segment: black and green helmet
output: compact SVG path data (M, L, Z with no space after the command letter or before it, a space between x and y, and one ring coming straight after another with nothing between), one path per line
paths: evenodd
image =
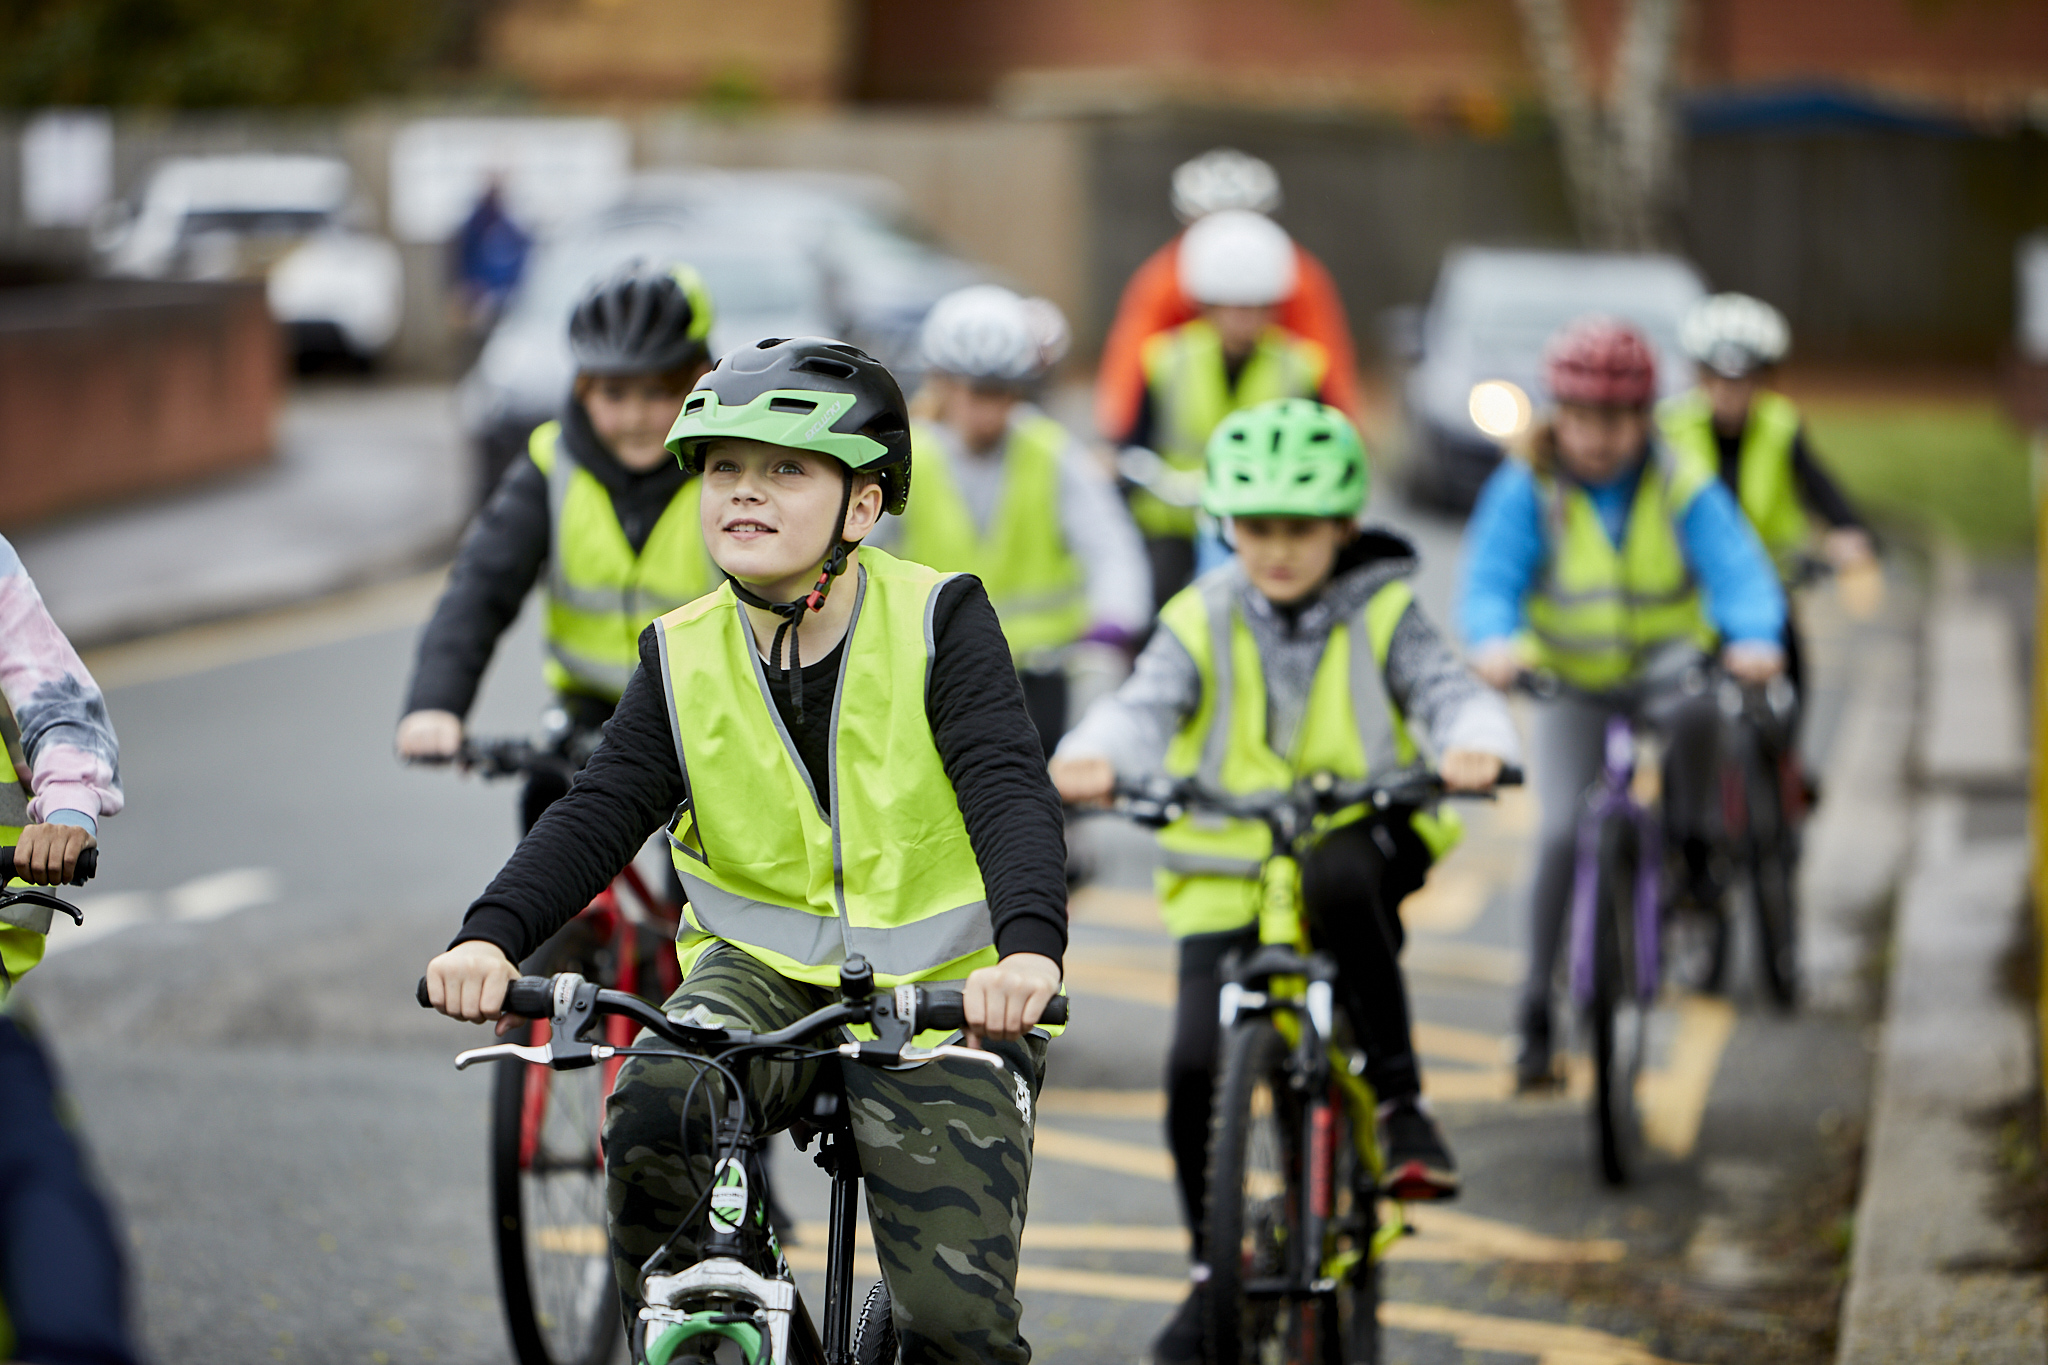
M1233 412L1220 423L1207 442L1203 508L1213 516L1354 517L1364 507L1369 489L1369 475L1363 447L1354 425L1339 409L1308 399L1282 399Z
M690 474L701 471L703 446L717 439L750 439L829 455L850 468L874 471L881 476L885 511L900 515L908 501L911 470L911 443L906 402L895 379L881 363L854 346L824 337L768 338L724 356L688 396L665 444Z
M708 339L715 317L715 309L698 271L682 263L659 268L638 260L626 263L609 276L593 281L572 311L569 327L570 348L579 373L594 375L655 374L710 360Z

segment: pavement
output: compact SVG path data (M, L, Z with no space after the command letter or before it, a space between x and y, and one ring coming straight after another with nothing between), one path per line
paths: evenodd
M452 393L445 385L393 385L333 381L294 387L282 418L276 458L258 470L164 497L31 530L11 538L61 626L81 649L300 602L423 568L446 558L470 511L473 466L456 426Z
M131 1236L145 1333L158 1360L450 1365L503 1359L483 1190L486 1081L447 1066L473 1031L410 1007L411 982L511 846L511 793L392 764L388 747L415 633L439 588L437 573L410 571L445 554L463 512L466 470L443 389L318 388L295 395L276 471L16 541L63 623L103 646L88 653L122 735L130 809L107 827L107 867L86 898L87 932L64 927L22 994L41 1012ZM1386 1279L1391 1358L1423 1365L1600 1365L1830 1359L1874 1072L1884 1092L1868 1150L1886 1161L1890 1102L1905 1101L1876 1012L1886 1001L1884 927L1902 876L1935 895L1962 859L2004 840L2006 861L1978 876L1988 901L2010 859L2010 800L1968 744L1959 816L1916 815L1909 788L1928 757L1912 744L1924 660L1913 594L1875 623L1848 622L1824 593L1808 605L1818 681L1807 731L1828 782L1803 873L1810 1008L1786 1017L1764 1006L1746 969L1730 999L1672 998L1659 1014L1643 1109L1659 1155L1635 1187L1609 1190L1595 1174L1583 1097L1512 1101L1506 1065L1531 805L1517 797L1471 811L1468 841L1406 908L1419 1048L1468 1182L1458 1205L1421 1210ZM1185 1250L1161 1138L1159 1086L1174 962L1149 892L1150 844L1112 822L1094 823L1105 875L1075 898L1069 969L1080 1020L1057 1047L1043 1100L1021 1290L1038 1358L1080 1365L1132 1360L1185 1291ZM532 610L503 642L472 723L483 733L529 730L544 701ZM1418 593L1440 620L1447 607L1458 529L1387 499L1377 509L1414 533L1426 556ZM1905 1301L1866 1275L1871 1220L1893 1216L1863 1195L1842 1343L1864 1331L1857 1304ZM1947 1275L1998 1279L2007 1304L2011 1243L1949 1241ZM801 1220L823 1220L823 1178L785 1150L776 1177ZM2011 1083L2019 1074L2000 1042L1987 1069ZM1915 1171L1885 1180L1902 1191L1931 1186ZM813 1266L822 1238L804 1237L794 1257Z

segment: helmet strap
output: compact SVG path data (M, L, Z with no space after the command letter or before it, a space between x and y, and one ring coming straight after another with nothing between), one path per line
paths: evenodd
M803 682L797 629L806 613L822 610L833 579L843 572L856 543L845 539L843 534L854 482L850 468L846 474L833 542L823 562L817 580L808 593L788 602L774 603L761 597L728 572L724 575L740 602L771 613L781 618L771 642L768 661L789 680L795 719L800 726L803 721ZM784 638L788 638L787 667L782 664Z

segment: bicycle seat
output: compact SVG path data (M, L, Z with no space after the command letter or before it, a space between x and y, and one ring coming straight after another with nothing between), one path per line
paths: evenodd
M820 1135L851 1138L850 1115L843 1095L835 1086L825 1085L812 1092L804 1115L792 1121L787 1130L798 1149L808 1151L811 1141Z
M1303 956L1291 946L1282 944L1263 944L1247 957L1235 952L1226 956L1220 968L1223 980L1246 986L1260 985L1276 976L1320 976L1325 971L1321 963Z

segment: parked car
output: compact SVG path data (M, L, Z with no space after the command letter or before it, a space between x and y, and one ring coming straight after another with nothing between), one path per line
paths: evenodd
M1420 314L1392 318L1390 347L1408 363L1401 387L1407 436L1405 475L1410 491L1420 501L1455 510L1468 509L1510 441L1546 401L1540 378L1542 345L1564 322L1589 312L1622 316L1643 329L1658 352L1660 392L1668 394L1690 387L1694 371L1677 344L1681 319L1706 290L1699 273L1687 261L1666 255L1479 248L1457 248L1446 254L1429 306Z
M234 155L168 159L155 165L135 203L115 205L95 226L94 237L103 273L133 277L188 280L265 279L272 313L285 330L295 355L303 361L336 357L367 368L397 336L403 305L402 263L395 245L357 225L368 215L353 191L350 168L338 158L300 155Z
M588 283L630 260L687 262L701 273L718 311L711 339L714 356L767 336L829 334L865 347L914 383L917 332L931 304L954 288L988 278L986 272L922 240L901 218L893 185L873 177L777 172L690 171L641 175L616 204L537 243L525 275L458 391L462 424L478 450L479 496L487 495L509 463L524 450L532 428L556 414L574 376L565 327L575 300Z

